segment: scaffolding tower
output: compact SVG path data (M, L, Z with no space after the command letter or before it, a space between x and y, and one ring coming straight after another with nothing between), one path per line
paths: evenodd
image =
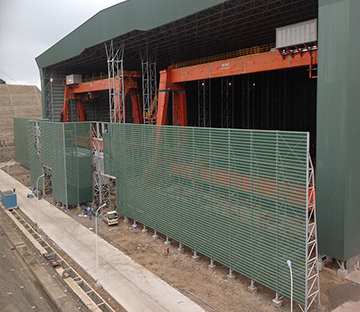
M33 123L33 130L34 146L36 150L38 155L42 154L41 153L41 134L39 122L38 120L34 120Z
M110 122L119 123L125 123L125 107L124 84L124 72L123 68L124 46L123 42L119 47L115 47L113 40L110 41L109 47L105 42L105 48L107 56L108 69L109 87L109 102L110 118Z
M46 114L46 118L50 121L54 121L53 104L53 71L44 69L44 74L45 80L44 78L45 84L45 100Z
M147 45L145 49L141 55L142 77L143 106L144 117L146 117L145 112L150 112L150 108L152 107L152 102L153 104L157 95L157 83L156 60L156 53L149 53L148 47ZM152 121L148 118L143 118L144 124L148 124ZM156 114L156 108L154 108L154 114Z
M199 80L198 83L198 126L201 127L211 127L211 80L209 79Z
M43 195L45 196L52 195L52 168L48 167L50 166L42 165L42 174L44 174L43 181Z
M92 144L92 156L93 178L93 202L103 203L107 201L110 206L112 205L111 194L111 186L116 177L105 174L104 169L103 137L103 133L107 133L108 129L108 123L100 122L91 122Z
M234 126L234 78L233 76L229 77L228 76L226 77L222 77L221 80L221 127L224 128L233 128Z
M306 287L307 295L305 308L299 305L302 311L308 312L313 303L316 303L316 305L321 311L320 290L319 272L318 263L318 255L317 234L316 211L316 199L315 184L314 169L311 158L310 154L308 154L308 165L307 188L307 205L308 209L307 226L307 241L306 248L307 246L306 269Z
M255 86L256 88L255 75L253 74L249 74L243 77L243 88L242 97L243 95L242 102L242 128L245 129L250 129L254 128L255 106Z

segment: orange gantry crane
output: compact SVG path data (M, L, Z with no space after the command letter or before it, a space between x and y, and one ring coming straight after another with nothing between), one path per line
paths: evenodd
M110 83L108 78L95 80L86 82L67 84L64 85L64 102L61 114L61 122L71 122L70 104L70 100L73 99L76 101L76 121L78 122L85 121L85 113L82 102L94 99L93 92L108 90L110 89ZM132 108L134 123L141 124L143 122L137 79L141 75L137 72L124 72L124 98L126 98L127 94L131 94ZM114 122L118 122L120 119L124 119L124 113L120 109L119 99L115 97L115 105L114 109L115 113L112 117ZM115 93L119 92L117 91L118 86L115 86ZM121 85L121 80L119 85Z
M185 82L244 74L298 67L309 66L309 78L316 78L313 74L314 67L318 62L318 58L317 43L313 43L313 49L306 45L302 48L296 47L292 50L288 48L284 49L261 53L257 53L254 48L250 48L252 54L238 57L233 57L216 61L201 62L200 64L192 64L179 68L170 66L168 69L160 71L160 80L158 93L154 98L148 112L141 111L137 80L140 74L136 72L124 72L124 96L131 94L133 118L135 123L139 124L143 123L143 114L145 119L157 125L167 125L167 114L170 91L173 92L173 125L180 126L187 126L187 107L185 87ZM66 122L70 121L69 99L76 99L76 121L85 121L85 113L83 107L83 101L89 99L89 95L93 92L105 90L109 90L109 78L75 84L65 85L64 103L62 113L62 121ZM117 97L115 100L115 116L110 116L115 123L124 117L124 113L120 109Z
M152 113L155 109L155 105L151 105L151 111L148 112L147 118L155 120L157 125L167 125L167 112L169 97L169 93L173 91L174 109L174 117L173 124L180 126L187 126L187 113L185 87L185 82L245 74L298 67L309 67L309 78L318 78L313 75L314 65L318 64L318 58L317 43L313 43L313 50L308 46L301 48L278 50L267 52L209 62L195 65L189 63L189 65L184 67L178 68L169 67L169 68L160 72L160 80L158 97L155 99L157 103L157 115Z

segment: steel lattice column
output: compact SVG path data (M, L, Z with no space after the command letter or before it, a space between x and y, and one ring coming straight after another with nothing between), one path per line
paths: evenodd
M142 78L143 103L143 113L148 112L154 99L157 94L157 82L156 59L156 53L149 54L147 45L145 51L141 54ZM144 119L144 125L150 122L148 119ZM154 113L156 114L156 109Z
M53 104L53 91L52 87L53 81L53 71L51 70L47 71L44 68L45 91L45 96L46 114L46 118L51 121L54 121Z
M283 77L280 77L279 82L279 129L285 130L287 122L286 118L287 114L287 87L287 73L285 70Z
M109 88L109 94L110 122L121 123L125 123L125 109L124 86L123 64L124 50L124 42L118 47L114 46L113 40L112 39L109 47L105 42L105 46L107 57L108 66Z
M211 80L200 80L202 81L198 81L198 126L201 127L211 127Z
M233 76L231 77L222 77L221 80L221 127L224 128L233 128L234 126L234 78Z
M111 206L111 200L110 185L111 179L114 179L114 177L109 176L104 173L104 164L103 141L103 133L107 131L108 127L108 123L98 122L91 122L92 142L92 149L93 159L92 163L93 169L93 190L94 202L104 203L105 201L109 201L109 205Z
M42 154L41 153L41 134L39 122L40 121L37 120L33 121L33 132L34 144L33 144L36 150L38 155Z
M272 88L271 84L273 79L270 80L270 76L272 73L268 71L262 73L262 77L261 81L262 83L261 88L262 92L261 113L261 127L263 127L266 129L272 129L272 117L271 102Z
M254 123L255 95L255 87L256 85L255 80L255 76L254 74L250 74L243 77L243 91L242 96L243 94L242 103L242 128L245 129L250 129L254 127Z
M318 248L317 232L316 211L316 201L315 172L311 158L310 154L308 154L308 164L307 187L307 199L308 215L306 224L307 232L307 249L306 247L307 255L306 269L307 283L307 287L306 291L307 295L305 308L304 311L307 312L310 308L313 303L317 303L316 304L320 311L323 308L321 304L320 295L320 289L319 272L318 261L319 257Z
M43 183L43 194L44 196L53 194L52 193L52 170L50 167L43 165L42 168L43 169L42 173L44 174Z

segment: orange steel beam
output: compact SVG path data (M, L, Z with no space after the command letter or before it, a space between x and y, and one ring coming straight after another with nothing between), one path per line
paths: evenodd
M270 52L225 60L179 68L170 68L160 71L159 94L158 100L157 125L166 125L166 120L169 96L169 91L174 91L174 125L187 125L186 110L186 99L184 82L246 74L297 67L307 66L311 69L313 65L318 63L318 51L314 50L307 53L292 53L288 55L283 55L277 51Z
M103 79L79 83L80 84L64 85L64 103L62 112L62 116L61 120L64 122L68 122L72 119L70 118L69 101L71 99L76 99L76 110L77 114L76 119L78 121L85 121L85 113L83 107L83 103L86 93L93 92L109 90L109 78ZM138 93L138 86L136 78L140 76L137 72L124 72L124 94L125 98L128 93L132 94L133 114L134 122L140 124L143 122L140 104L140 99ZM116 99L115 108L116 114L115 118L118 120L125 112L120 112L119 105L118 101Z
M178 126L186 126L187 124L187 112L186 95L185 91L173 91L174 109L174 116L173 125Z
M161 90L163 91L159 91L158 102L158 108L156 124L159 125L166 125L167 121L167 113L169 97L169 91L167 91Z
M172 76L171 74L172 70L170 67L169 69L160 71L160 79L159 86L158 103L156 121L156 125L167 125L167 113L169 97L169 92L173 90L174 100L174 125L187 126L186 105L185 83L173 83L171 80Z
M131 96L132 106L133 118L133 122L136 124L141 124L143 123L143 119L142 115L140 99L139 94L135 94L134 92Z
M71 121L70 120L70 113L69 106L70 94L70 90L65 84L64 98L63 109L62 109L60 121L63 122Z
M83 106L83 101L80 99L76 99L76 106L77 116L76 121L79 122L84 122L85 120L85 114Z
M310 66L318 63L318 51L314 50L309 53L286 55L284 57L276 51L243 57L225 60L204 64L187 67L171 69L169 77L170 79L163 85L168 86L182 82L192 81L206 79L223 77L236 75L253 73L274 70L305 66Z
M74 84L69 86L72 90L72 94L77 94L89 92L93 92L100 91L109 90L109 81L106 77L106 79L96 80L95 81L83 82L78 84ZM125 77L124 80L125 89L137 88L137 83L135 77Z

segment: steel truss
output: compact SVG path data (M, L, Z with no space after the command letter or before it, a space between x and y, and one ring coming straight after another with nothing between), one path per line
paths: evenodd
M250 129L254 127L254 121L255 113L254 115L255 105L255 89L256 85L255 80L255 75L253 74L249 74L243 77L242 107L242 128L245 129Z
M42 173L44 174L43 181L43 194L44 196L53 194L52 193L52 168L44 165L42 167Z
M105 42L105 48L107 56L108 69L109 85L109 102L110 118L110 122L119 123L125 123L125 107L124 84L124 73L123 69L124 47L124 42L118 47L114 46L113 40L112 39L108 47Z
M157 95L157 81L156 58L156 53L149 53L148 46L146 46L146 50L141 53L142 78L143 105L144 118L145 114L145 112L150 112L150 108L154 102ZM152 121L148 118L145 118L144 119L144 124L148 124ZM154 108L152 113L156 115L156 108Z
M261 111L261 126L268 130L273 129L273 110L271 107L271 103L273 103L272 95L273 91L273 79L272 72L266 71L262 73L262 79L261 77L262 84L261 88L262 92Z
M112 203L110 188L112 184L115 177L108 175L104 173L104 164L103 141L103 133L107 133L108 129L108 123L100 122L91 122L92 142L92 155L93 177L93 202L103 203L106 201L111 207Z
M41 153L41 133L40 129L39 122L40 121L37 120L33 121L33 130L34 146L37 151L38 155L42 154Z
M321 308L320 295L320 284L319 280L318 259L317 233L316 214L316 197L315 186L314 169L310 155L308 153L308 165L307 188L307 205L308 209L307 226L307 241L306 248L307 246L306 255L307 255L306 272L307 279L306 280L306 288L307 294L306 299L306 303L305 307L300 306L301 310L305 312L309 311L311 305L315 302L318 307Z
M198 126L201 127L211 127L211 81L212 80L209 79L205 80L199 80L198 83Z
M221 127L224 128L233 128L234 126L234 77L232 76L230 77L222 77L221 80Z
M53 102L53 87L52 89L53 81L53 70L46 71L48 70L44 69L44 74L45 94L45 100L46 114L46 118L50 121L54 121Z

